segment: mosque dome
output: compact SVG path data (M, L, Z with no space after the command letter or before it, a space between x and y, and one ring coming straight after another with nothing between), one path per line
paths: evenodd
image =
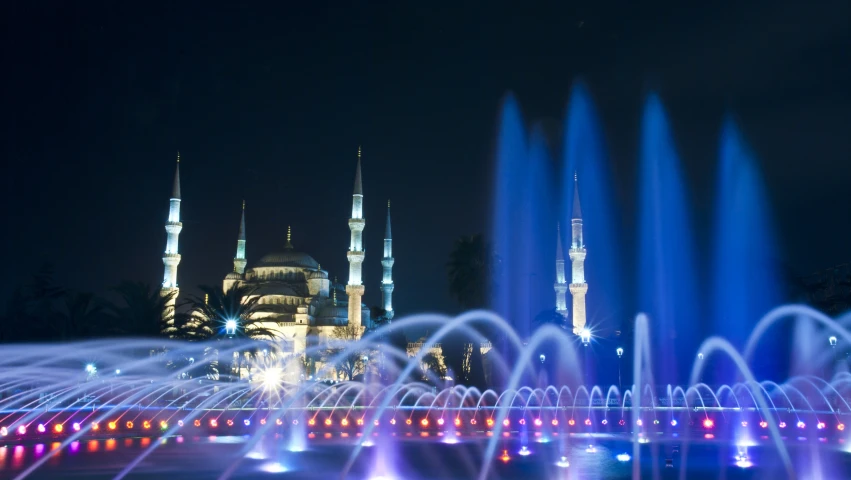
M288 249L283 251L270 253L261 258L256 267L293 267L313 269L318 269L319 263L309 255L305 253Z
M228 280L238 280L242 279L242 275L236 272L231 272L226 275L225 279Z
M318 270L311 272L307 274L307 279L327 279L327 272L318 269Z

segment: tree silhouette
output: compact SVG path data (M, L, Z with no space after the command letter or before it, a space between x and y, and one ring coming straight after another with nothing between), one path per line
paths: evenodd
M147 337L162 337L169 328L174 318L174 313L166 311L168 304L176 292L162 294L160 289L152 287L149 283L125 281L113 289L122 297L123 305L115 304L108 306L107 310L111 312L115 319L110 326L105 329L107 333L114 334Z
M499 260L493 252L492 247L484 239L480 233L472 236L465 236L456 240L447 265L450 295L459 303L462 309L485 308L489 302L490 294L495 286L495 274L498 268Z

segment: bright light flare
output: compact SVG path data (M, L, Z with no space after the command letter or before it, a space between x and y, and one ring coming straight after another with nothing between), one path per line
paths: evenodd
M768 427L768 423L764 420L759 422L760 427L764 429Z
M8 431L7 427L3 426L5 427L0 427L0 437L4 437L8 435Z
M800 429L804 429L806 426L806 424L802 421L799 420L796 425Z
M670 425L673 427L676 427L678 423L677 420L673 419L670 421Z
M25 425L20 425L17 429L18 434L21 435L25 435L27 430Z
M456 427L460 427L462 424L461 418L457 417L454 420L454 424Z
M840 424L837 424L837 429L840 431L844 431L845 427L846 426L842 423L838 423Z
M424 428L429 426L429 422L428 418L423 418L420 422L421 426Z
M503 450L503 453L501 457L499 458L505 463L507 463L510 459L509 454L508 456L507 450Z
M592 445L589 445L586 449L585 451L588 453L596 453L597 451L596 447Z
M74 431L79 431L81 427L79 423L76 422L72 424L72 427Z
M620 462L628 462L631 460L631 456L629 454L625 453L621 453L616 455L616 459Z
M55 433L62 433L62 432L64 428L62 424L60 423L56 423L58 424L55 424L53 429Z
M42 424L38 424L37 429L38 432L40 433L44 433L46 430L45 426Z
M524 445L518 453L519 455L523 456L527 456L531 454L531 452L528 448L528 447Z
M817 423L817 429L822 430L826 427L825 423L820 421L820 422Z
M703 427L707 429L712 429L714 426L714 422L712 419L708 418L707 418L703 420Z
M277 367L269 367L263 370L258 373L258 378L264 389L268 391L276 391L280 389L285 374L281 368L276 366Z
M567 468L571 465L570 464L568 460L566 456L562 456L556 464L558 467L563 468Z

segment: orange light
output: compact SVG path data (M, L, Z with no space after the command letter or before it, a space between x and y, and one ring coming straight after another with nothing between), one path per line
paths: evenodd
M412 424L412 420L409 418L405 421L406 425L410 425Z
M490 417L486 419L486 423L488 427L492 427L494 423L494 420Z
M584 422L586 426L590 426L592 422L591 421L590 419L586 418Z
M200 427L201 425L201 421L197 419L195 420L194 421L194 426L196 427Z
M570 426L574 426L575 424L575 420L571 418L571 419L568 420L568 425Z
M229 419L226 421L227 425L227 426L231 427L235 424L234 423L232 419Z
M706 418L703 422L703 424L704 428L709 429L713 428L714 426L714 422L712 419L708 418Z
M347 427L349 423L348 419L347 418L343 418L341 421L341 424L343 427Z
M525 419L523 418L522 417L519 421L520 426L521 425L525 425L526 423Z
M427 418L423 418L420 423L422 427L428 427L429 423L428 419Z
M454 419L454 425L457 427L461 426L462 422L459 416Z
M444 425L444 419L442 417L437 420L438 425L440 426Z
M324 422L325 425L327 426L331 426L332 424L332 420L330 418L326 418Z
M846 426L842 423L838 423L840 424L837 424L837 429L841 431L844 431L845 427Z
M557 419L553 419L551 423L552 423L553 426L557 426L559 422L558 421Z
M275 423L277 424L275 425L281 426L283 422L282 421L280 418L277 418Z
M144 422L143 420L143 428L148 429L152 426L151 425L149 421L145 420Z
M54 432L57 433L61 433L63 430L63 425L61 424L55 424L54 427Z
M362 426L364 423L364 422L363 418L358 418L357 420L356 418L356 423L358 426Z
M168 428L168 424L167 421L163 420L159 423L161 429L165 430L166 429Z
M315 420L314 418L310 418L308 421L308 425L310 426L314 426L315 424Z
M118 427L117 426L115 421L112 421L108 423L108 426L109 430L114 430Z
M218 424L217 419L211 419L210 422L210 426L214 428L217 427Z
M93 421L91 429L94 431L98 431L99 429L99 424Z
M766 428L768 427L768 423L767 422L763 420L764 421L760 421L759 424L761 428Z
M507 450L505 450L504 449L503 454L500 458L503 462L507 463L510 459L510 458L507 453Z
M126 428L131 429L134 427L134 423L131 421L127 421L126 424Z

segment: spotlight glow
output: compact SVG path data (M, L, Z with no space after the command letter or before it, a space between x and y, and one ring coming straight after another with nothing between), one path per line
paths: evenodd
M18 434L21 435L25 435L27 430L25 425L20 425L17 429Z
M806 426L806 424L802 421L799 420L796 425L800 429L804 429Z
M542 425L542 421L540 418L536 418L534 421L534 425L537 427L541 427Z
M231 427L235 424L234 423L232 419L228 419L226 422L227 426Z
M574 426L575 424L575 420L571 418L571 419L568 420L568 425L570 426Z
M503 454L500 458L504 463L507 463L510 459L510 458L507 453L507 450L505 450L504 449Z
M216 428L218 425L218 423L216 419L211 419L209 423L211 427Z
M786 422L781 421L778 426L780 427L778 428L786 428L787 425Z
M424 426L424 428L429 426L429 422L428 418L423 418L420 423L423 428Z
M488 427L492 427L494 423L494 420L490 417L486 419L486 423Z
M56 423L58 424L55 424L53 429L55 433L62 433L64 427L63 426L61 423Z
M37 429L38 432L40 433L44 433L46 430L45 426L42 424L38 424Z
M151 425L149 421L145 420L144 422L143 420L143 428L148 429L152 426Z
M760 427L764 429L768 427L768 423L764 420L759 422Z
M79 431L81 427L79 423L76 422L72 424L72 427L74 431Z
M508 427L510 424L510 420L506 418L506 419L503 420L503 426Z
M326 418L324 422L325 426L331 426L332 424L332 420L330 418Z
M559 423L557 419L553 419L551 422L552 425L554 426L558 426Z
M438 418L437 423L439 426L443 426L444 424L444 420L441 416L441 418Z
M846 426L842 423L838 423L840 424L837 424L837 429L840 431L844 431L845 427Z
M590 419L586 418L584 423L585 423L586 426L591 426L592 423Z
M126 428L128 429L132 429L134 427L134 423L131 421L127 421L126 424Z
M673 419L670 421L670 425L674 427L676 427L678 423L677 420Z
M456 427L460 427L462 425L462 421L461 421L460 417L456 417L454 420L454 424Z
M343 418L341 421L341 426L346 427L349 425L349 422L347 418Z
M571 465L570 464L568 460L566 456L562 456L556 464L558 467L563 468L567 468Z
M825 423L823 422L818 422L817 425L817 429L822 430L826 427Z
M601 422L602 425L607 425L608 423L607 419L603 419Z
M314 426L315 424L315 420L316 419L312 418L308 420L308 425L310 426Z
M5 427L0 427L0 437L4 437L8 435L8 432L7 427L3 426Z
M528 447L524 445L518 453L519 455L523 456L527 456L531 454L531 452L528 448Z
M631 456L629 454L625 453L621 453L616 455L616 459L620 462L628 462L631 460Z
M642 419L638 419L636 422L636 425L640 427L643 426L643 422Z
M168 427L168 422L164 420L161 420L159 424L161 429L165 431Z
M244 419L243 422L245 426L250 426L251 422L249 419Z
M591 445L589 445L586 449L585 451L588 453L596 453L597 451L595 446Z
M712 419L708 418L707 418L703 420L703 427L707 429L712 429L714 426L714 422Z

